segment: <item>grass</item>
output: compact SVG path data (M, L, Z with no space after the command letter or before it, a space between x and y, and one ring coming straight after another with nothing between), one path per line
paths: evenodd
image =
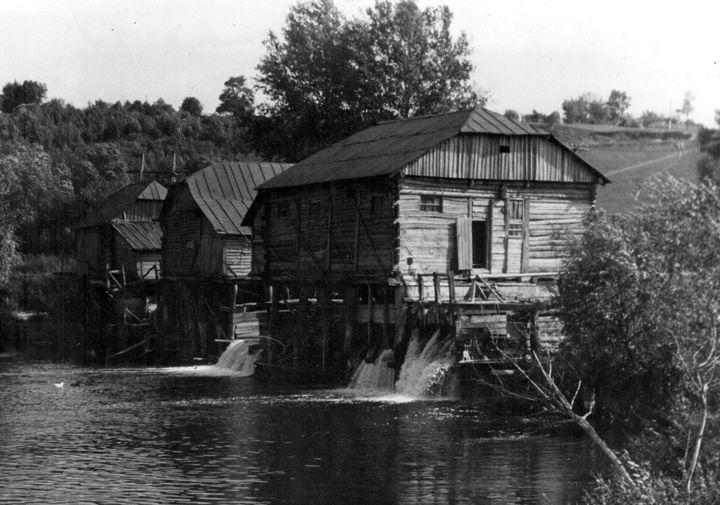
M693 130L666 130L634 129L604 125L560 125L551 131L564 143L573 146L583 146L578 149L578 154L610 179L611 183L598 189L597 205L610 213L623 213L633 206L642 195L641 188L648 179L658 174L668 174L674 177L688 179L694 182L698 181L697 163L702 156Z

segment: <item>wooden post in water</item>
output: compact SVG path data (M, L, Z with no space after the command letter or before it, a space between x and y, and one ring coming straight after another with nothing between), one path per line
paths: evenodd
M385 349L390 347L389 340L389 308L388 299L390 295L389 290L389 286L384 286L383 293L383 313L382 336L382 348Z
M296 314L296 318L297 331L293 339L293 350L292 354L293 360L293 366L299 366L302 354L303 343L308 339L306 320L307 322L308 299L309 294L312 290L312 286L308 287L302 284L299 288L298 302Z
M357 288L354 286L350 286L346 289L345 296L344 335L343 354L349 355L352 348L353 339L357 317Z
M394 343L396 347L402 342L405 333L406 317L406 308L404 298L405 287L403 283L396 287L395 294L395 309L396 313L395 318L395 338Z
M367 345L370 349L372 342L372 289L370 284L368 282L367 287Z
M456 300L455 285L454 273L451 269L448 274L449 295L450 305L450 329L452 337L453 342L455 342L456 335L455 326L455 304Z
M318 310L320 315L321 331L321 336L322 356L321 363L322 371L325 372L327 365L329 344L330 314L330 300L331 296L330 289L326 286L324 286L318 290Z
M268 324L271 339L278 339L277 330L278 300L278 292L276 284L268 284L268 296L270 304L268 315ZM267 360L271 364L274 360L274 346L272 343L268 345L268 356Z

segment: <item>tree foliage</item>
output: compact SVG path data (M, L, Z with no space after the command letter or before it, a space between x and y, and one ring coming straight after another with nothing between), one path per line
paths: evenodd
M562 106L565 123L571 123L601 124L610 122L616 124L628 119L627 111L630 106L631 99L624 91L616 90L612 90L607 100L603 100L590 93L586 93L576 98L564 100Z
M216 109L217 114L228 114L233 116L242 124L247 124L252 118L254 111L254 92L246 84L245 76L234 76L225 81L223 90L219 98L220 103Z
M197 116L202 116L203 107L201 103L198 98L189 96L184 98L180 106L180 110L187 112L192 115Z
M47 88L45 84L30 80L26 80L21 83L15 81L5 84L2 90L2 94L0 97L0 108L3 112L8 113L13 112L19 105L29 105L42 103L47 93Z
M623 91L615 90L613 89L610 93L607 103L608 115L610 120L616 123L622 120L626 117L626 113L630 106L631 100L629 96Z
M468 59L469 49L465 34L453 38L450 32L452 16L448 8L419 8L411 1L392 2L379 0L359 19L346 20L330 0L312 0L299 3L291 8L281 35L271 32L265 42L266 53L258 67L258 85L270 102L262 108L256 130L260 145L265 144L264 152L275 154L282 148L281 155L290 160L297 160L378 120L439 112L475 104L479 100L468 81L472 67Z
M717 394L718 343L717 327L720 315L720 187L665 178L652 181L647 188L644 201L625 217L609 217L594 212L587 220L587 231L581 238L571 242L570 257L561 276L559 295L561 315L568 338L563 345L563 355L597 393L598 401L609 416L629 429L648 429L653 433L663 433L662 458L668 471L685 481L689 492L697 466L711 451L701 454L712 408L711 396Z

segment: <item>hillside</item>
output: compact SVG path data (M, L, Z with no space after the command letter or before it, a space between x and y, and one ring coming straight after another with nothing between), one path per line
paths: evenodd
M621 213L631 206L640 195L643 183L656 174L669 174L678 178L685 178L696 181L698 177L696 166L701 155L694 130L659 130L611 127L604 125L561 125L551 129L554 135L577 151L580 156L597 168L611 180L610 184L598 190L598 206L611 213Z

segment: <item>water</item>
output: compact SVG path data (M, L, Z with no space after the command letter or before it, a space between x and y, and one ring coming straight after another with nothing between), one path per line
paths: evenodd
M198 369L93 369L55 364L25 363L0 356L0 503L133 503L257 504L322 503L553 504L574 502L595 471L604 465L601 455L584 439L545 434L535 418L502 415L481 406L451 401L410 401L409 397L393 395L378 396L350 391L307 390L259 384L254 379L201 373Z

